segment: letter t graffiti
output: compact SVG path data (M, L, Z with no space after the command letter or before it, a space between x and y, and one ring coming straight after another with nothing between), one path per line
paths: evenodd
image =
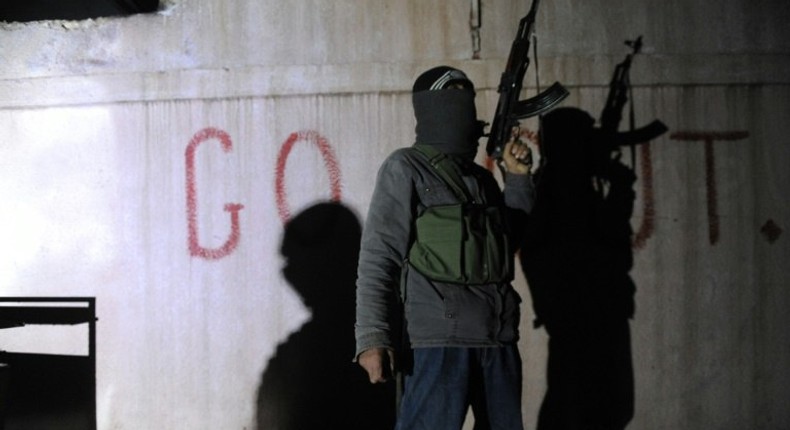
M741 140L748 137L749 133L745 131L715 132L678 132L671 134L670 138L674 140L685 141L703 141L705 146L705 169L706 179L707 209L709 224L709 239L711 246L718 242L720 231L719 225L718 202L717 190L715 172L715 155L713 145L714 141L728 141Z

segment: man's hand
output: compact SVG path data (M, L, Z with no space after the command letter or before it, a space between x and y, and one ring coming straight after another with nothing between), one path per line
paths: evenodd
M531 149L519 139L520 133L519 127L513 127L510 140L505 145L502 156L502 163L505 170L509 173L523 175L531 173L532 164L532 156Z
M394 368L395 362L394 355L394 351L386 348L372 348L362 352L358 358L358 362L367 372L371 383L383 383L390 379L394 374Z

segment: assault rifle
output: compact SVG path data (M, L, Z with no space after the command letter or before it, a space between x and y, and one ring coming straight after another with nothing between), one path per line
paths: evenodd
M540 114L551 109L568 96L568 92L560 83L556 82L547 89L536 96L525 100L519 100L525 74L530 62L529 56L530 40L534 33L535 21L539 0L533 0L530 10L519 22L519 27L511 48L505 69L501 76L498 91L500 95L496 111L488 137L486 150L489 156L497 160L501 159L505 143L510 139L512 127L519 125L519 120Z
M660 120L655 120L646 126L636 129L634 124L633 103L631 104L630 127L628 132L618 133L624 107L628 100L631 89L630 78L630 69L634 56L640 52L642 45L642 36L639 36L636 40L625 42L632 50L621 63L617 65L609 86L609 92L605 106L602 112L600 121L603 137L609 140L611 145L618 146L627 145L632 146L640 143L644 143L656 138L667 131L667 127Z

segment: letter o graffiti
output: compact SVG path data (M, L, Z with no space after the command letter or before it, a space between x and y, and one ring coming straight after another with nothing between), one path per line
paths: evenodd
M288 222L291 216L290 209L287 202L287 195L285 189L285 169L289 155L295 144L300 141L308 141L314 143L320 152L330 179L331 195L331 200L337 202L341 200L340 170L334 153L331 147L325 138L315 131L299 131L291 134L284 143L278 155L276 167L275 190L276 200L279 217L284 224Z

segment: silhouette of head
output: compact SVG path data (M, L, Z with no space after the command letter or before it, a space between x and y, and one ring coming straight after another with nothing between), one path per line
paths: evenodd
M352 212L340 203L329 202L313 205L293 218L286 224L280 252L286 261L283 274L286 279L302 297L308 307L315 309L316 305L348 295L353 296L355 289L354 285L361 232L360 223Z

